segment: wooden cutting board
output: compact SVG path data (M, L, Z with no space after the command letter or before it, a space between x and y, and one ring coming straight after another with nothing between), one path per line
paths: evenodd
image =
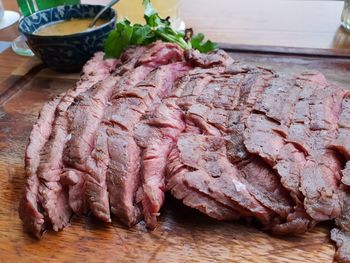
M79 75L58 74L38 65L37 61L32 61L15 71L0 87L0 262L84 262L258 262L320 262L324 263L333 262L335 248L329 240L329 233L332 223L321 224L308 233L299 236L277 237L263 231L254 223L242 221L234 222L217 222L191 209L185 207L179 202L167 195L166 206L162 209L158 228L149 232L142 223L131 229L127 229L115 220L112 224L102 224L91 217L73 218L69 227L57 234L49 230L39 242L23 232L22 226L17 210L22 187L24 183L24 153L30 131L40 108L50 97L71 88ZM295 72L318 70L324 73L329 80L350 89L350 57L334 55L316 56L278 54L283 52L254 52L247 50L234 52L231 47L231 55L240 60L270 67L274 69Z

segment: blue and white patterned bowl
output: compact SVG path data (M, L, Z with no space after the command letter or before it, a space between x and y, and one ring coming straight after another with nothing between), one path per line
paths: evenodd
M96 52L102 50L104 41L110 31L114 29L116 21L116 16L115 12L111 7L100 17L109 21L109 22L91 30L75 34L62 36L41 36L33 34L38 28L46 24L58 21L67 20L74 18L92 18L104 7L99 5L92 5L82 4L80 5L70 5L60 6L37 12L27 17L24 17L19 23L19 31L26 36L28 45L35 54L49 67L55 70L66 72L75 72L80 71L85 62Z

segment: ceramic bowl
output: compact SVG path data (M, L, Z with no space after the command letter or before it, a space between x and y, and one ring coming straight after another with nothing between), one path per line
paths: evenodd
M109 22L87 31L69 35L59 36L41 36L34 34L37 29L47 24L74 18L92 18L104 7L99 5L92 5L82 4L80 5L70 5L60 6L37 12L27 17L24 17L19 23L19 31L27 37L27 42L32 51L49 67L57 71L70 72L75 72L80 71L85 62L96 52L102 50L104 41L110 31L114 29L116 21L116 16L115 11L111 8L106 11L100 18L105 19Z

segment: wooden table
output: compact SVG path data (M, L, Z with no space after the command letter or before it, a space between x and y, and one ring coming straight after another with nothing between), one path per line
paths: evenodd
M41 242L35 241L23 232L17 211L18 201L23 183L23 157L25 145L32 125L42 104L51 96L72 86L77 75L65 75L46 70L33 69L34 59L17 56L9 49L0 54L0 109L0 262L158 262L309 262L332 262L335 247L329 242L329 226L322 224L306 234L296 237L273 237L257 228L246 223L224 223L212 221L183 207L177 210L179 203L173 201L167 204L162 212L159 227L153 232L147 232L142 224L130 230L115 222L111 225L96 224L92 218L74 218L72 224L67 230L57 234L49 232ZM339 18L343 2L334 1L282 1L260 0L253 1L241 0L182 0L181 15L187 24L216 41L229 43L242 51L233 53L237 58L250 62L255 62L278 69L304 70L309 67L324 72L328 79L342 85L349 83L350 69L350 59L345 55L350 53L350 35L339 29ZM314 57L265 55L246 52L255 48L261 50L296 51L311 52ZM11 41L18 35L15 25L0 32L0 41ZM5 8L16 10L16 3L12 0L3 0ZM317 54L344 54L344 58L317 57Z

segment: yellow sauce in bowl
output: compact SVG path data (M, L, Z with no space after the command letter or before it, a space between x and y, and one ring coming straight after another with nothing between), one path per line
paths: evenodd
M42 26L35 31L34 33L35 35L44 36L61 36L74 34L83 32L88 30L89 28L88 27L91 22L94 18L84 18L80 19L74 19L62 21L60 21L52 23ZM95 27L101 26L109 21L102 19L100 19L96 22Z

